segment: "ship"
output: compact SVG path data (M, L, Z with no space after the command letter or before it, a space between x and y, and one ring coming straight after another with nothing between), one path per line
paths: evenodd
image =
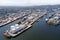
M58 25L60 22L60 13L56 13L54 14L48 18L44 19L46 20L46 24L47 23L50 25Z
M12 37L14 37L20 34L26 30L30 28L31 28L32 24L37 20L42 17L47 13L45 12L40 12L42 13L35 14L33 13L29 15L26 17L25 17L24 21L21 22L14 25L10 26L10 28L3 33L3 35L9 38Z

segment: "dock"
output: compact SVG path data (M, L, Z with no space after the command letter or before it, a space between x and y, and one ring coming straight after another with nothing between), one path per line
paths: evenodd
M26 24L27 27L20 31L15 34L12 33L7 30L7 31L9 35L8 36L5 31L4 35L7 37L9 36L10 37L14 37L18 35L19 34L20 34L29 28L33 26L31 25L40 18L44 16L44 15L48 13L44 12L41 12L37 15L39 16L36 16L36 17L32 19L30 23ZM24 24L29 21L28 20L27 18L25 21L24 21L20 24L18 25Z
M7 21L5 22L0 23L0 27L1 27L10 23L19 19L21 19L25 16L30 15L28 14L22 14L24 15L19 14L19 16L11 18L7 18L7 19L3 21Z

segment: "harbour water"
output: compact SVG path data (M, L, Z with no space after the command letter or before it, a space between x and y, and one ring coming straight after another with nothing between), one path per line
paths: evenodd
M49 14L48 12L48 14L41 18L33 24L31 28L21 34L14 38L9 39L3 36L3 32L8 29L11 25L15 25L14 24L19 22L20 20L20 19L13 22L7 25L5 25L5 26L0 28L0 40L60 40L60 25L57 26L49 25L45 22L45 18L47 18Z

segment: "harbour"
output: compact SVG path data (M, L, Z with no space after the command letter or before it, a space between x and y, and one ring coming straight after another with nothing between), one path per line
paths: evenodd
M27 14L26 12L26 14L24 13L19 12L19 15L17 12L15 15L13 14L9 17L5 19L1 18L3 20L0 20L0 27L1 27L10 23L19 19L22 19L23 17L28 15L29 14L31 14L29 13Z
M12 29L8 30L3 35L7 36L7 37L10 37L10 36L13 37L19 34L25 30L29 28L32 26L32 23L34 23L37 19L41 18L43 16L47 13L46 11L45 12L44 11L39 13L39 14L31 14L27 16L26 20L25 21L21 22L21 24L18 24L16 25L16 28L18 27L19 28L19 26L21 25L23 27L22 25L24 25L25 24L27 27L22 29L21 32L18 32L16 34L14 34L15 32L14 31L12 33L11 30L13 30L14 29L16 31L17 30L18 31L17 29L14 29L15 26L11 26L12 27ZM34 15L32 16L32 15ZM20 25L18 26L18 25ZM20 28L21 29L21 28Z
M60 25L57 26L49 25L45 22L45 19L48 18L51 13L48 13L47 11L47 15L45 15L37 20L37 21L32 24L31 28L30 28L21 34L14 38L9 39L4 37L3 33L6 32L4 31L9 29L11 25L14 25L20 22L22 20L20 19L15 21L4 26L0 28L0 40L60 40Z
M39 22L36 22L32 25L32 27L20 35L17 36L17 37L14 38L8 39L4 37L3 34L2 34L4 32L4 30L7 30L9 28L9 26L11 26L11 24L13 24L13 25L16 24L16 21L14 22L14 24L12 23L1 28L0 30L0 32L2 32L2 33L0 33L0 40L4 39L3 40L19 40L20 39L20 40L37 40L38 39L38 40L44 40L44 39L49 40L50 39L50 40L57 40L57 39L60 39L59 37L60 37L60 36L58 36L60 34L60 32L58 31L60 27L60 25L56 27L55 26L51 26L46 24L46 22L44 22L45 20L44 20L46 18L46 16L43 17L43 18L39 19ZM3 31L1 31L2 29ZM36 31L38 31L38 33ZM18 22L18 20L17 21ZM33 35L35 35L33 36ZM43 39L43 38L45 38ZM44 23L43 22L44 22ZM8 28L7 27L8 27ZM3 30L4 29L4 30ZM48 37L49 36L49 37ZM58 37L57 36L58 36Z
M59 38L60 36L57 35L60 35L60 31L58 31L60 29L60 25L56 27L55 26L51 26L46 24L45 20L44 19L46 18L46 16L43 17L43 18L39 19L39 22L36 22L32 26L31 28L24 32L24 33L21 34L22 34L17 36L17 37L14 38L8 39L3 36L4 31L7 30L9 28L9 26L11 26L12 24L14 25L14 24L16 24L16 22L19 22L18 20L14 22L9 24L10 24L3 27L0 29L0 40L4 39L3 40L19 40L20 39L20 40L37 40L38 39L38 40L43 40L46 39L46 40L49 40L50 39L50 40L57 40L57 39L59 40L60 38ZM37 33L36 31L38 31ZM3 30L3 29L5 29ZM3 32L1 33L1 32ZM35 35L33 36L33 35ZM44 22L44 23L43 22ZM1 30L2 30L2 31ZM57 36L58 36L58 37ZM44 38L44 39L43 38Z

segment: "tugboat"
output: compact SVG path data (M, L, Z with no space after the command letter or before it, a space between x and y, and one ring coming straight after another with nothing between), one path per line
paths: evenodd
M51 25L58 25L60 22L60 14L59 13L57 14L58 13L54 14L54 15L50 17L45 19L46 23L50 24Z

